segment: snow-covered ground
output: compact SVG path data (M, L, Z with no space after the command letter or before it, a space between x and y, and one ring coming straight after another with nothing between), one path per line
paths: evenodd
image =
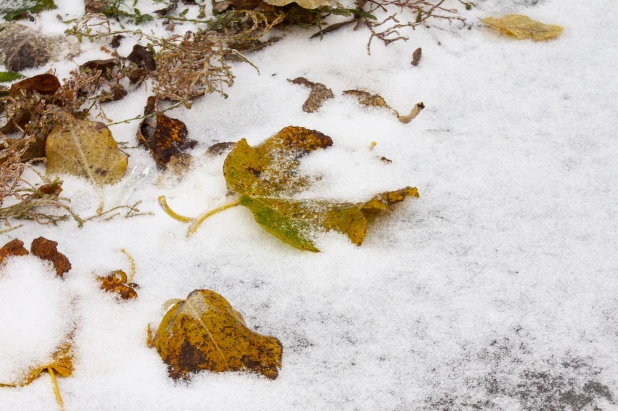
M308 40L311 30L294 29L276 44L249 56L260 72L246 64L234 64L235 83L226 100L214 94L197 101L191 110L179 109L166 113L185 122L193 139L198 140L195 168L180 182L161 176L147 150L130 149L129 168L150 173L129 197L156 215L91 223L79 229L72 220L50 228L32 223L0 237L2 244L17 237L27 244L40 235L55 241L74 266L63 280L35 280L48 270L33 257L8 262L0 271L0 370L8 376L16 368L50 355L63 333L74 325L75 372L72 377L58 379L66 410L548 410L618 410L618 76L618 9L613 1L540 0L535 6L520 0L485 0L463 15L473 27L416 29L408 42L373 43L371 57L366 54L367 31L344 29L320 39ZM417 186L421 199L409 199L371 226L362 247L356 247L343 235L332 233L317 236L321 253L300 252L263 231L246 208L238 207L210 218L192 238L185 239L186 226L170 218L157 206L157 197L165 194L174 210L189 216L225 202L226 187L222 172L223 157L212 158L202 155L212 143L245 139L255 145L290 124L318 130L333 138L333 147L303 159L302 169L324 175L308 196L360 201L386 190ZM201 372L188 383L174 383L156 351L146 346L146 325L158 326L163 302L205 287L218 292L243 314L250 328L279 338L284 348L282 369L274 381L250 374ZM546 42L518 41L489 30L478 18L520 13L537 20L566 27L560 38ZM57 410L48 375L23 388L0 388L0 410ZM121 247L135 257L139 299L121 304L99 289L94 277L129 267ZM364 108L341 91L361 88L382 95L392 107L405 112L421 100L427 107L411 124L402 124L386 110ZM91 216L99 203L95 192L87 182L67 175L63 188L78 212ZM328 85L336 95L315 114L304 113L301 108L309 90L286 81L299 76ZM59 34L65 27L55 15L81 16L82 2L57 0L60 10L47 12L28 25ZM141 114L148 91L141 90L108 107L107 115L117 121ZM110 127L116 139L134 145L137 122ZM109 206L132 191L123 181L104 192ZM94 45L74 60L78 63L107 56ZM33 75L54 66L62 76L76 63L66 61L26 72ZM416 47L424 49L419 67L409 65ZM127 55L133 44L126 39L118 52Z

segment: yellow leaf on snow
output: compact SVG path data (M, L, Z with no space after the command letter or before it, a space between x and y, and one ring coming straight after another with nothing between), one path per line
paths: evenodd
M282 345L277 338L256 333L248 328L242 315L232 307L224 297L210 290L195 290L188 295L187 299L176 302L163 318L151 343L168 366L169 376L175 379L189 377L191 373L206 370L215 372L236 371L246 371L261 374L270 379L275 379L281 366Z
M45 150L47 161L47 172L52 174L65 173L88 178L92 183L99 186L116 183L124 176L128 162L128 156L120 150L110 131L103 123L77 119L66 113L57 113L58 119L47 139Z
M548 25L535 21L524 15L510 14L512 15L506 15L500 18L489 17L482 20L493 28L520 39L526 39L530 38L536 41L547 40L558 36L565 28L555 25Z

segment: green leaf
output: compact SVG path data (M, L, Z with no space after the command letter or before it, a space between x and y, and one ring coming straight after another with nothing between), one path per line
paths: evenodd
M10 6L0 6L0 14L4 14L3 18L7 21L15 21L24 18L29 14L35 14L45 10L49 10L57 8L53 0L17 0L12 2Z
M20 79L25 78L25 76L15 72L0 72L0 82L9 82Z

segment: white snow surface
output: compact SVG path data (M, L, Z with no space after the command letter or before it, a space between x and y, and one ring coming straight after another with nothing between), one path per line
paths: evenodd
M66 317L74 320L75 371L72 377L58 379L66 410L593 410L618 410L618 132L618 41L618 10L613 1L484 0L467 12L458 4L470 28L446 25L407 33L411 40L387 46L374 40L370 57L365 50L368 31L346 29L309 41L310 30L295 29L274 45L248 56L261 72L246 64L234 64L235 83L225 99L213 94L196 101L192 109L176 109L166 114L186 122L191 138L199 141L194 169L179 182L161 175L147 150L130 148L129 169L136 177L148 169L146 180L134 186L131 176L104 192L108 207L129 196L129 202L142 201L141 209L155 215L88 223L79 229L71 220L52 227L32 223L0 237L2 244L16 237L28 244L39 235L56 241L74 267L63 279L33 280L47 271L30 257L12 258L2 270L12 273L0 279L0 371L9 372L49 354L66 328ZM237 207L210 218L193 237L185 239L187 226L168 217L156 204L162 194L177 212L190 216L228 201L222 171L223 157L211 158L202 154L212 143L245 139L256 145L289 124L318 130L334 138L334 146L303 159L302 170L324 176L304 197L360 201L386 190L417 186L421 198L407 200L371 226L360 248L338 233L317 234L318 253L300 252L263 231L246 208ZM146 325L157 326L163 315L161 305L170 298L185 298L193 289L211 289L223 295L244 316L250 329L279 338L284 348L282 369L274 382L253 374L200 372L187 383L171 381L158 354L146 345ZM523 13L538 21L565 26L562 36L549 42L518 41L489 30L478 18ZM0 388L0 410L57 410L49 377L45 375L24 388ZM99 290L94 276L129 268L122 247L135 257L139 299L123 303ZM364 108L341 91L360 88L379 94L402 113L421 100L427 107L411 124L402 124L386 110ZM65 175L63 187L77 213L92 216L98 204L97 192L84 180ZM65 29L55 15L70 18L83 14L83 2L56 0L59 7L26 24L57 35ZM309 90L286 81L299 76L328 85L337 96L311 115L301 109ZM107 108L106 116L118 121L141 114L149 91L143 88ZM82 62L106 57L97 44L86 44L76 60L25 71L30 76L54 67L60 77ZM116 139L135 146L137 122L110 127ZM59 284L75 296L68 308L58 302ZM424 50L420 66L410 66L411 54L419 46ZM118 52L127 55L134 42L125 38ZM165 34L158 21L145 27ZM32 332L11 330L32 325Z

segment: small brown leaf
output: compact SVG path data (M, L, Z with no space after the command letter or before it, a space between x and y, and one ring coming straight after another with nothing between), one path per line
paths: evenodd
M23 241L18 239L14 239L6 243L0 250L0 263L6 258L10 256L21 256L29 254L28 249L25 249Z
M120 45L121 41L124 37L123 35L117 34L119 35L114 35L111 40L110 45L113 48L118 48Z
M127 276L125 272L121 270L116 270L106 276L100 276L95 279L100 283L101 289L107 292L115 293L120 299L127 300L137 298L138 295L134 288L136 285L132 283L127 283Z
M127 57L128 60L134 63L139 67L152 71L156 70L156 63L152 53L148 48L137 44L134 46L132 51Z
M282 346L277 338L255 333L248 328L242 315L232 307L224 297L210 290L195 290L188 295L186 300L175 303L163 318L151 343L168 366L169 377L176 379L189 377L191 373L207 370L215 372L242 371L261 374L270 379L276 379L281 366Z
M47 159L47 172L51 174L67 173L88 178L94 184L99 186L116 183L124 176L128 163L128 156L121 152L109 129L103 123L77 119L66 113L61 112L56 114L57 120L52 131L48 137L46 143L45 151Z
M237 144L234 142L221 142L215 144L211 146L207 149L205 154L213 157L221 155L231 150Z
M71 269L71 264L65 255L57 251L57 247L58 243L55 241L49 240L43 237L40 237L33 240L31 246L31 253L42 260L49 261L52 263L56 271L56 276L61 277Z
M172 157L190 149L194 148L197 143L195 140L187 139L188 131L185 124L180 120L171 118L161 113L157 113L156 116L144 119L138 129L137 135L139 143L150 150L155 160L161 167L166 168L168 163ZM147 110L151 107L151 100L148 101Z
M60 83L57 77L49 73L37 75L32 77L25 79L12 85L8 96L14 97L18 96L22 90L27 94L35 91L41 94L47 95L54 94L60 87Z
M421 102L416 104L408 115L402 116L395 110L395 114L396 114L400 122L406 124L410 122L420 114L420 113L425 107L423 102Z
M312 113L318 110L321 106L324 101L334 98L334 95L331 89L327 88L324 84L311 82L306 79L307 78L299 77L293 80L287 80L294 84L301 85L305 86L311 89L310 95L303 105L302 107L304 111L308 113Z
M377 94L372 94L368 92L360 90L347 90L342 93L345 95L350 95L356 97L361 105L371 107L382 107L390 109L391 108L381 96Z
M422 55L422 47L421 49L420 47L416 49L413 54L413 59L411 63L413 66L417 66L419 63L421 59Z

